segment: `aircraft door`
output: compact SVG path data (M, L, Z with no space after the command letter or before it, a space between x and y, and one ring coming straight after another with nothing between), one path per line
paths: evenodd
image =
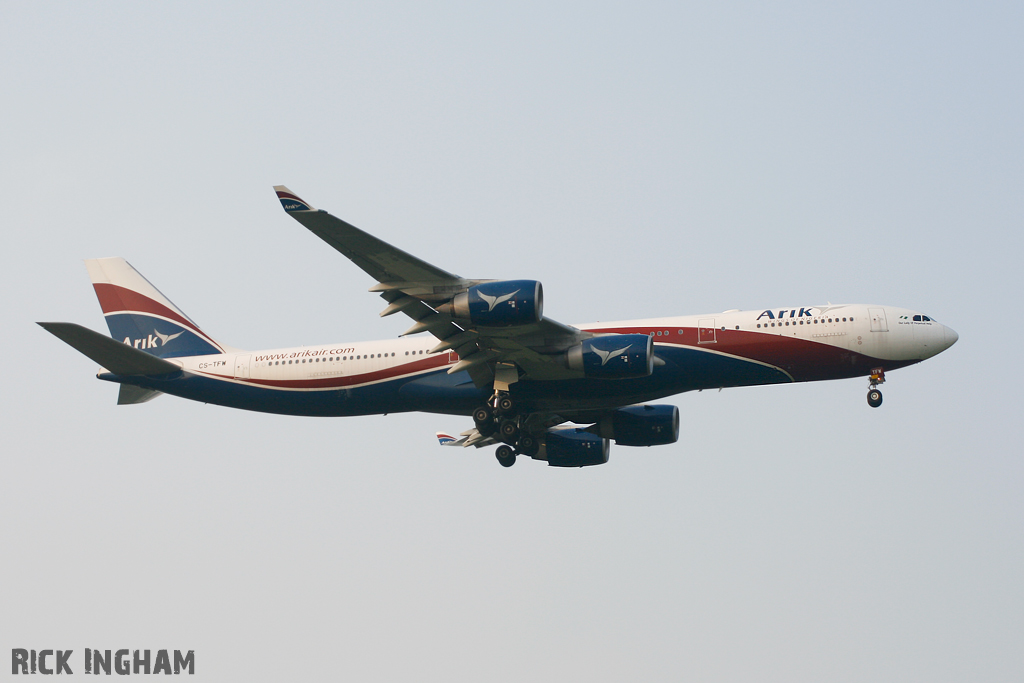
M234 378L238 379L249 379L249 368L251 356L246 355L244 356L235 356Z
M698 344L713 343L717 343L716 335L715 318L706 318L704 319L700 319L698 325Z
M885 312L884 308L869 308L868 310L871 326L870 328L871 332L887 332L888 330Z

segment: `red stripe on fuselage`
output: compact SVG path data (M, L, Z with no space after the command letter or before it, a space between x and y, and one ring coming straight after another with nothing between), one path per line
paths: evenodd
M248 378L242 379L231 376L212 373L201 373L221 379L236 380L245 383L277 388L298 389L335 389L358 385L367 384L419 373L428 370L440 368L449 365L447 353L436 357L426 358L397 366L359 374L309 379L258 379Z
M914 360L899 361L879 359L839 346L817 341L777 334L763 333L741 330L715 329L716 342L698 343L698 328L675 328L668 330L668 336L654 337L655 343L689 347L755 361L781 369L787 373L796 381L814 381L871 374L873 368L897 369L918 362ZM665 327L652 328L619 328L603 329L599 332L627 334L649 334Z

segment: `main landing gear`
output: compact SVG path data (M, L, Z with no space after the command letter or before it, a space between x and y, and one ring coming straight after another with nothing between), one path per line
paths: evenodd
M873 408L878 408L882 403L883 399L882 392L876 387L880 384L885 382L884 370L881 368L872 369L872 373L869 378L869 390L867 396L867 402Z
M524 418L516 412L516 403L508 393L503 391L496 391L486 404L473 411L473 419L477 430L484 436L493 436L504 443L496 450L496 457L502 466L510 467L515 463L517 454L533 456L539 452L538 439L524 430Z

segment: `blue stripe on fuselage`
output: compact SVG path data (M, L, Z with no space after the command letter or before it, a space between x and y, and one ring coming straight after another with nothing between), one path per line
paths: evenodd
M491 394L491 388L476 388L465 371L449 375L443 367L434 372L348 388L320 390L289 390L187 373L177 379L131 378L131 383L189 399L243 409L270 413L313 416L351 416L414 411L468 415ZM655 351L664 362L650 377L627 380L601 380L587 379L531 382L527 378L511 386L511 390L521 409L528 412L606 408L653 400L696 389L792 382L789 376L777 369L739 358L686 347L658 346Z

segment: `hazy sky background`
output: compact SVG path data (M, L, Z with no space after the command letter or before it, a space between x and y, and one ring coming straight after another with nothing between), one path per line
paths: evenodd
M550 3L182 3L6 3L0 25L0 180L5 188L1 352L7 369L0 407L0 658L14 647L75 649L71 668L81 676L81 649L195 649L196 680L523 681L1016 681L1024 678L1024 466L1020 434L1024 192L1024 10L1020 3ZM106 331L81 259L123 255L217 340L247 349L396 337L408 325L400 316L381 320L370 278L284 214L271 188L281 182L311 202L449 271L468 276L543 280L549 316L570 323L841 302L892 304L921 310L960 332L960 343L933 360L890 374L882 409L867 407L865 379L678 395L683 432L677 445L647 449L614 447L607 466L565 471L527 460L506 471L489 450L440 449L432 433L468 429L470 418L420 414L324 419L266 416L164 397L142 406L116 407L116 387L95 380L95 364L35 326L34 320L67 320Z

